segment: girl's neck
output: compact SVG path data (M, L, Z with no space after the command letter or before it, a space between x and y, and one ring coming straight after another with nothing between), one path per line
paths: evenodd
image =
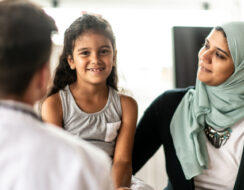
M77 84L79 83L74 83L70 85L70 90L74 98L76 103L82 111L83 111L87 113L94 113L99 111L103 109L105 106L108 100L109 94L109 87L108 89L107 85L101 86L96 86L92 85L92 86L87 85L81 86Z
M71 92L72 91L74 91L72 92L77 93L83 96L91 97L98 96L105 96L103 95L107 96L108 92L108 86L106 84L94 85L88 85L80 84L77 82L76 82L70 85Z

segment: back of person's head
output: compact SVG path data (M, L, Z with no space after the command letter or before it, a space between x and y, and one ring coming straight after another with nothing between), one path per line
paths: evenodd
M27 1L8 0L0 2L0 74L0 96L13 95L22 95L27 88L34 74L48 62L50 55L52 44L51 37L51 33L57 30L53 19L46 14L41 8Z
M84 15L75 20L69 27L65 32L64 37L64 44L63 51L60 57L59 65L58 66L54 77L53 86L49 94L50 95L55 93L64 88L67 84L71 84L76 81L77 77L76 75L76 71L71 69L69 65L67 59L70 55L73 59L73 53L75 42L79 37L88 32L100 33L106 36L111 42L114 52L116 52L116 42L114 34L110 25L105 19L99 16L87 14ZM117 90L117 77L116 62L114 67L113 65L112 71L107 80L107 84Z

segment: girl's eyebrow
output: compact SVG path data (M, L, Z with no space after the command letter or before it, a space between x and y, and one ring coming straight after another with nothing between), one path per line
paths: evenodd
M229 53L224 50L220 48L216 47L216 49L220 51L226 55L226 56L230 57ZM206 41L209 45L209 41L206 37L205 42L206 44Z
M111 48L111 46L107 45L103 45L99 48Z
M76 51L81 52L79 51L89 50L91 48L80 48ZM107 45L102 45L102 46L98 48L111 48L111 46Z
M90 49L88 48L81 48L77 50L78 52Z

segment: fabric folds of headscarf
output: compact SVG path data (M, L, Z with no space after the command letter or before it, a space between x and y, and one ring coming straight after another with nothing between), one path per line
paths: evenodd
M205 170L208 165L208 155L205 142L204 132L203 130L206 123L217 130L223 130L232 126L239 121L244 118L244 22L229 22L221 26L226 34L228 46L234 63L235 71L225 82L217 86L208 86L197 79L196 82L196 88L192 89L187 92L178 106L175 112L170 125L170 129L173 140L176 153L184 172L186 179L189 179L202 173L204 168Z

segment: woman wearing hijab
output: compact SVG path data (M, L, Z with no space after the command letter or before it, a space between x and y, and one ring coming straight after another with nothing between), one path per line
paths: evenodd
M211 189L216 190L244 189L244 158L243 154L244 140L244 22L230 22L214 28L206 38L205 43L199 52L199 65L195 88L179 89L167 91L158 97L146 110L138 125L136 133L133 155L133 172L136 173L156 151L162 144L164 147L168 184L167 189L207 190Z

